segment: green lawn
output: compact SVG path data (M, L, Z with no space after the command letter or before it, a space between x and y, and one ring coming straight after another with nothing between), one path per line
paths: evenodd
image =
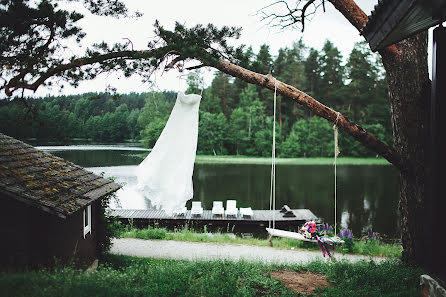
M265 165L271 165L271 158L267 157L258 157L234 155L224 155L220 156L206 155L197 155L196 158L195 163L200 164L242 164ZM334 158L324 158L276 158L276 164L283 165L333 165L334 161ZM343 157L337 157L337 165L391 165L388 161L381 157L375 158L365 158ZM150 153L145 153L140 155L142 159L143 159Z
M253 164L266 165L271 164L271 158L261 157L233 156L206 156L198 155L195 162L198 164ZM333 165L335 159L331 158L276 158L276 164L283 165ZM388 161L382 158L363 158L341 157L337 159L337 165L391 165Z
M159 228L138 229L136 228L126 229L120 226L121 229L118 233L120 237L127 238L153 239L172 240L182 241L239 244L262 246L269 246L269 241L265 239L249 238L244 238L224 233L214 232L216 233L201 233L186 229L170 232L165 229ZM358 254L370 256L382 256L396 258L401 258L402 247L398 244L388 244L375 241L355 240L350 249L344 246L339 246L336 251L339 253L345 253ZM285 238L274 238L273 243L273 247L284 249L296 249L319 250L317 243L313 243Z
M12 273L0 273L0 296L58 296L62 297L105 296L209 296L301 296L286 288L281 281L272 278L269 272L283 269L297 271L310 271L324 274L333 286L319 290L318 296L374 296L419 296L418 284L422 271L407 266L398 260L390 260L377 264L365 261L352 264L348 262L314 262L304 265L280 266L246 262L216 261L197 261L167 260L108 255L95 272L84 272L71 268L62 268L51 271L47 270Z

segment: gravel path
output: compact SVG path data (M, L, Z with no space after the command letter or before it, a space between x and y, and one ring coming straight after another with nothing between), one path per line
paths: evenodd
M258 261L269 264L273 263L292 264L309 262L316 259L324 259L320 251L292 250L288 250L257 246L207 243L188 242L184 242L168 240L147 240L128 238L122 238L120 239L114 239L111 251L112 254L120 254L129 256L159 258L174 259L197 260L204 260L227 259L235 261L241 260L254 261ZM348 255L336 254L335 258L339 260L346 259L350 261L369 260L371 257L355 255ZM374 261L380 261L386 258L374 257Z

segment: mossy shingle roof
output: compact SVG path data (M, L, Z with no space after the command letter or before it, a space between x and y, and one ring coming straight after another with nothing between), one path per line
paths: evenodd
M62 217L66 217L96 200L114 192L119 189L119 185L92 173L68 161L37 149L25 143L0 133L0 193L21 201Z
M369 17L366 25L362 30L362 34L368 42L372 50L375 51L400 41L419 32L426 30L430 27L438 24L446 19L446 0L379 0L377 4Z

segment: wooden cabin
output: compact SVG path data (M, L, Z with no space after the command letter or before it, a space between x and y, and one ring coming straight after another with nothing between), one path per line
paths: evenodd
M87 265L93 262L98 256L101 235L105 229L102 221L101 200L117 190L119 185L92 173L79 166L60 158L44 152L20 141L0 133L0 236L1 240L0 249L0 268L9 268L50 266L56 263L63 263L74 262L81 265Z

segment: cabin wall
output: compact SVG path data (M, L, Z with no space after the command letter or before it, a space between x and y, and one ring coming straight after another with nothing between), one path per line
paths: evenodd
M96 238L97 214L98 203L92 204L92 232L86 235L85 240L83 234L83 210L80 210L69 217L64 219L44 211L38 208L29 206L21 202L5 196L0 196L0 201L2 201L2 215L0 215L0 236L2 243L0 246L0 266L7 267L19 267L28 266L32 267L45 266L51 266L58 263L67 263L74 262L82 266L90 264L93 260L97 258Z

